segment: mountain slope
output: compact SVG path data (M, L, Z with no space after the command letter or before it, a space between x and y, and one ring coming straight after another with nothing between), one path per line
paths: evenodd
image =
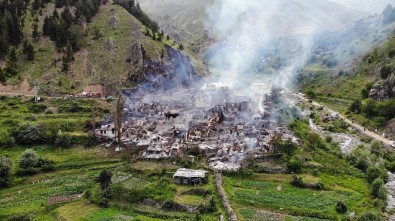
M66 72L62 70L62 60L65 52L56 48L54 43L47 37L41 36L36 40L31 37L32 29L32 21L34 17L30 11L26 14L23 32L25 37L32 43L35 49L35 60L30 62L23 58L18 59L19 72L17 77L8 79L6 83L17 85L24 78L28 79L31 88L35 79L38 83L41 94L56 95L67 93L74 94L82 91L88 85L100 83L109 94L123 88L133 86L145 80L143 68L144 62L149 61L161 63L165 67L181 61L174 61L168 54L169 50L173 50L177 53L188 58L182 62L192 63L193 71L203 73L202 63L197 58L190 54L172 49L169 45L178 46L170 39L165 39L161 41L155 40L143 34L145 28L139 21L120 6L108 3L101 6L97 15L93 17L91 23L86 23L81 27L84 38L81 49L74 54L74 61L70 63L70 69ZM41 34L45 16L51 16L56 6L52 3L48 3L42 11L42 15L37 14L39 31ZM62 14L63 8L59 8L57 14ZM174 70L168 69L165 71L171 74ZM143 49L145 54L144 59L141 52ZM7 90L13 88L1 86ZM16 51L21 54L22 48Z

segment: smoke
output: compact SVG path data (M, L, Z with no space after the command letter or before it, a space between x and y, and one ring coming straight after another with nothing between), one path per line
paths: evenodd
M310 55L314 44L314 36L318 33L336 28L359 19L358 15L332 2L324 0L280 0L272 1L250 0L216 0L207 10L208 18L206 22L207 29L211 30L221 43L210 49L205 58L209 64L213 80L225 83L232 87L245 87L244 83L264 83L267 87L261 87L261 91L268 91L273 87L290 87L291 80L299 68L303 67Z
M371 14L377 13L381 13L388 4L390 4L395 5L395 1L393 0L344 0L331 0L334 2L338 4L342 5L351 9L362 11Z

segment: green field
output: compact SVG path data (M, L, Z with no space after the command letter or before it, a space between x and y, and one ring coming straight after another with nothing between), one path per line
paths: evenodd
M364 180L350 177L335 176L324 174L317 178L330 188L321 191L295 187L290 184L291 175L275 175L276 179L272 179L270 175L264 175L256 174L248 180L231 177L226 177L225 182L226 190L230 197L233 208L237 208L237 213L242 220L263 220L258 216L264 211L271 211L280 214L284 217L289 216L294 220L299 220L299 217L304 217L313 220L329 219L330 220L337 219L339 216L335 210L336 201L343 201L351 211L361 212L364 211L364 207L369 199L369 191Z

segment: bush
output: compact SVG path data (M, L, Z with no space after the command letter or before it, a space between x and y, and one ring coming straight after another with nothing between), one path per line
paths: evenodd
M331 143L333 139L332 136L328 136L330 135L326 136L326 138L325 139L327 143Z
M39 124L35 125L29 124L30 123L26 123L19 125L12 133L12 135L17 143L19 144L28 145L42 144L45 140L45 132L43 126Z
M325 184L324 183L320 181L321 182L317 182L314 186L314 189L320 190L324 190L325 188Z
M28 108L29 111L36 114L43 113L47 108L47 106L43 104L31 104L33 105L29 105Z
M0 188L2 187L6 187L10 186L11 181L11 177L12 161L8 158L4 156L0 158Z
M378 209L383 210L385 209L387 203L385 201L378 199L374 199L372 202L373 206Z
M368 183L372 183L375 179L380 178L385 182L388 178L388 176L387 172L385 168L379 168L371 166L367 169L366 174Z
M387 167L388 170L392 172L395 172L395 161L393 161L389 163Z
M303 165L304 165L302 160L296 158L292 158L292 160L291 158L287 164L287 167L288 171L295 173L300 173L302 171Z
M31 149L27 149L22 153L20 158L19 167L23 169L36 167L38 163L39 159L39 157L37 153L33 150Z
M293 185L297 187L301 187L304 188L305 186L304 182L302 177L299 177L295 175L292 176L293 179L291 183Z
M347 211L348 210L346 205L341 201L338 201L336 204L335 208L337 212L341 214L345 214Z
M6 221L33 221L33 219L31 215L27 214L20 214L16 215L13 215L6 219Z
M357 221L380 221L380 217L375 213L371 211L367 212L365 212L360 216L358 217Z
M66 148L71 146L72 144L72 137L70 135L66 134L61 134L57 136L55 140L55 145L61 147Z

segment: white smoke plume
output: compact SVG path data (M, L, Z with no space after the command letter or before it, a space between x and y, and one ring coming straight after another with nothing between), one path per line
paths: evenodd
M211 30L221 43L220 50L214 50L212 58L215 67L221 66L224 68L215 68L211 71L218 81L227 83L231 86L239 85L242 81L266 83L268 91L273 86L286 87L298 68L302 67L310 55L313 44L313 38L316 33L338 28L339 26L351 23L363 16L353 11L348 10L338 4L325 0L279 0L273 1L251 0L215 0L213 4L207 9L208 17L206 24L207 29ZM262 62L266 59L263 55L265 47L271 47L272 42L280 42L286 38L292 38L293 46L278 51L288 57L288 61L280 61L283 65L275 70L275 74L268 75L265 71L257 71L252 68L258 60Z

